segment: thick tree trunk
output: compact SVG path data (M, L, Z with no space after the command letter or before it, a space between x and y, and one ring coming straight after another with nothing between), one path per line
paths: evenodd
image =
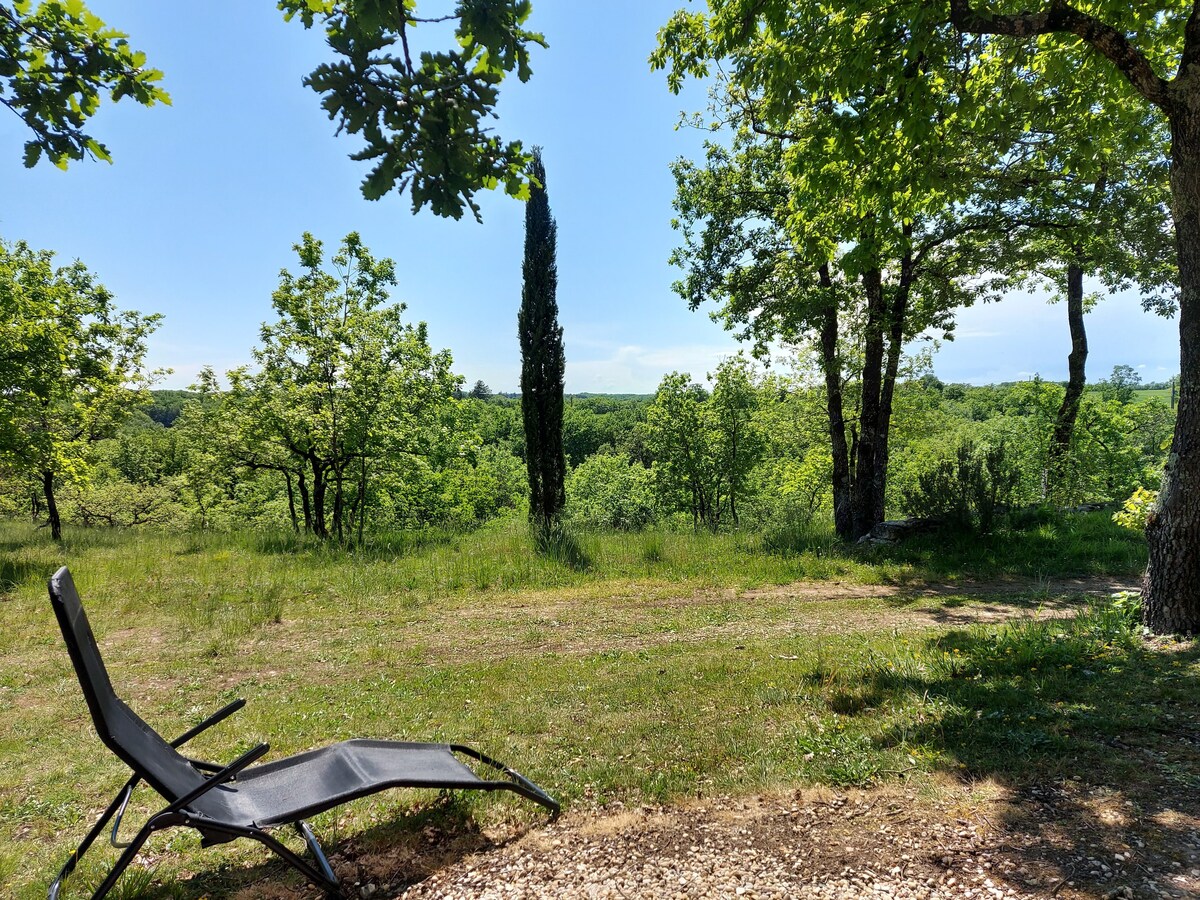
M311 499L306 477L302 467L297 474L298 488L301 498L305 533L312 533L313 528Z
M1146 524L1146 539L1151 548L1142 597L1142 615L1148 628L1161 634L1200 632L1200 415L1200 116L1181 106L1171 113L1171 205L1175 220L1175 238L1180 260L1180 404L1176 413L1174 438L1166 462L1162 490Z
M1180 276L1180 388L1175 431L1157 504L1149 517L1146 532L1149 548L1149 563L1144 581L1143 604L1144 622L1156 633L1200 633L1200 114L1181 106L1170 115L1172 138L1172 200Z
M1088 348L1084 320L1083 287L1083 269L1076 261L1068 263L1066 301L1072 348L1068 357L1068 381L1066 391L1056 419L1049 449L1047 470L1048 496L1056 497L1063 485L1067 474L1066 467L1071 442L1086 382L1085 370Z
M889 440L895 388L902 351L907 314L914 272L912 256L911 251L902 257L900 278L889 314L889 329L886 367L882 383L874 472L875 509L873 518L876 523L884 521L886 512L886 493L889 458ZM905 238L911 238L912 226L905 226Z
M840 367L838 357L839 322L837 301L832 292L833 286L828 264L820 267L820 285L830 293L829 302L822 320L820 332L820 355L826 390L826 399L832 455L832 488L835 531L841 540L850 540L852 536L850 456L847 441Z
M311 463L313 477L312 494L312 531L318 538L326 539L330 536L326 523L325 512L326 494L327 486L324 468L319 460L312 458Z
M44 471L42 477L43 493L46 501L48 520L53 540L61 542L62 536L61 520L54 493L54 485L55 477L52 471Z
M857 538L868 533L879 520L876 516L877 505L875 472L879 448L881 396L884 356L884 329L886 313L882 287L882 273L878 268L863 273L862 280L867 302L863 372L861 380L862 396L860 405L858 449L852 493L852 537Z

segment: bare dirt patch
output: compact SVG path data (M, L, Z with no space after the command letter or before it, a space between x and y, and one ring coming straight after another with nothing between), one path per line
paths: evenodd
M846 793L820 789L736 799L724 798L671 807L612 808L589 813L573 813L522 835L471 833L450 840L435 831L426 837L439 842L436 862L411 844L384 854L356 854L348 844L334 858L335 869L361 896L410 900L498 900L502 898L771 898L978 898L1193 897L1200 895L1200 818L1188 802L1161 804L1127 796L1109 786L1090 786L1074 780L1015 789L992 782L917 788L901 785Z
M459 636L442 628L422 635L426 650L434 655L501 657L530 651L581 654L609 651L633 652L670 644L779 637L788 635L919 629L991 624L1024 618L1070 617L1095 598L1139 587L1138 579L1101 576L1053 580L1013 579L998 581L897 585L844 582L803 582L751 590L704 590L681 596L623 594L602 600L543 597L510 603L500 600L455 612L464 619L487 618L498 625L479 646L464 646ZM652 623L676 612L721 606L735 611L724 621L655 629ZM527 631L536 628L538 637L531 642Z

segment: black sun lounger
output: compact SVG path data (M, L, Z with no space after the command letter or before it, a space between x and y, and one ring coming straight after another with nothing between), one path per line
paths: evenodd
M92 896L96 900L105 896L148 838L156 831L183 825L199 831L204 847L244 837L259 841L331 896L342 896L338 882L320 846L304 819L356 798L397 787L512 791L557 813L560 805L539 787L515 771L473 749L459 745L363 740L349 740L258 766L251 766L269 750L264 743L224 766L184 757L175 749L244 706L243 699L233 702L169 743L140 718L114 692L71 576L64 566L49 582L51 600L96 729L103 741L134 773L63 867L49 889L49 900L56 900L63 881L115 814L111 842L125 851ZM117 842L118 828L133 789L142 780L166 799L168 805L150 818L128 843ZM276 826L293 826L312 852L313 862L298 856L266 831ZM503 773L509 780L483 779L457 757L463 756Z

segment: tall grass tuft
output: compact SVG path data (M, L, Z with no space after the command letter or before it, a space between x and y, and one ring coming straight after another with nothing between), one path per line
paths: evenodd
M592 558L583 548L578 538L567 525L560 520L551 522L535 524L533 538L535 546L540 554L576 572L588 572L592 567Z

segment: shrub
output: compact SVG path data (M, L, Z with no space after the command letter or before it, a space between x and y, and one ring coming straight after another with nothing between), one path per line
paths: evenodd
M968 439L958 445L952 456L937 458L917 473L915 485L906 488L902 491L904 508L911 515L938 519L950 526L987 533L994 529L998 513L1009 504L1019 481L1019 472L1011 460L1005 442L980 447Z
M566 484L567 512L572 521L582 526L631 530L638 530L653 522L656 517L655 491L650 471L625 457L613 454L602 453L591 457L572 470Z
M1158 491L1153 491L1139 486L1134 492L1124 503L1121 510L1113 515L1113 521L1122 526L1137 531L1144 531L1149 514L1158 497Z

